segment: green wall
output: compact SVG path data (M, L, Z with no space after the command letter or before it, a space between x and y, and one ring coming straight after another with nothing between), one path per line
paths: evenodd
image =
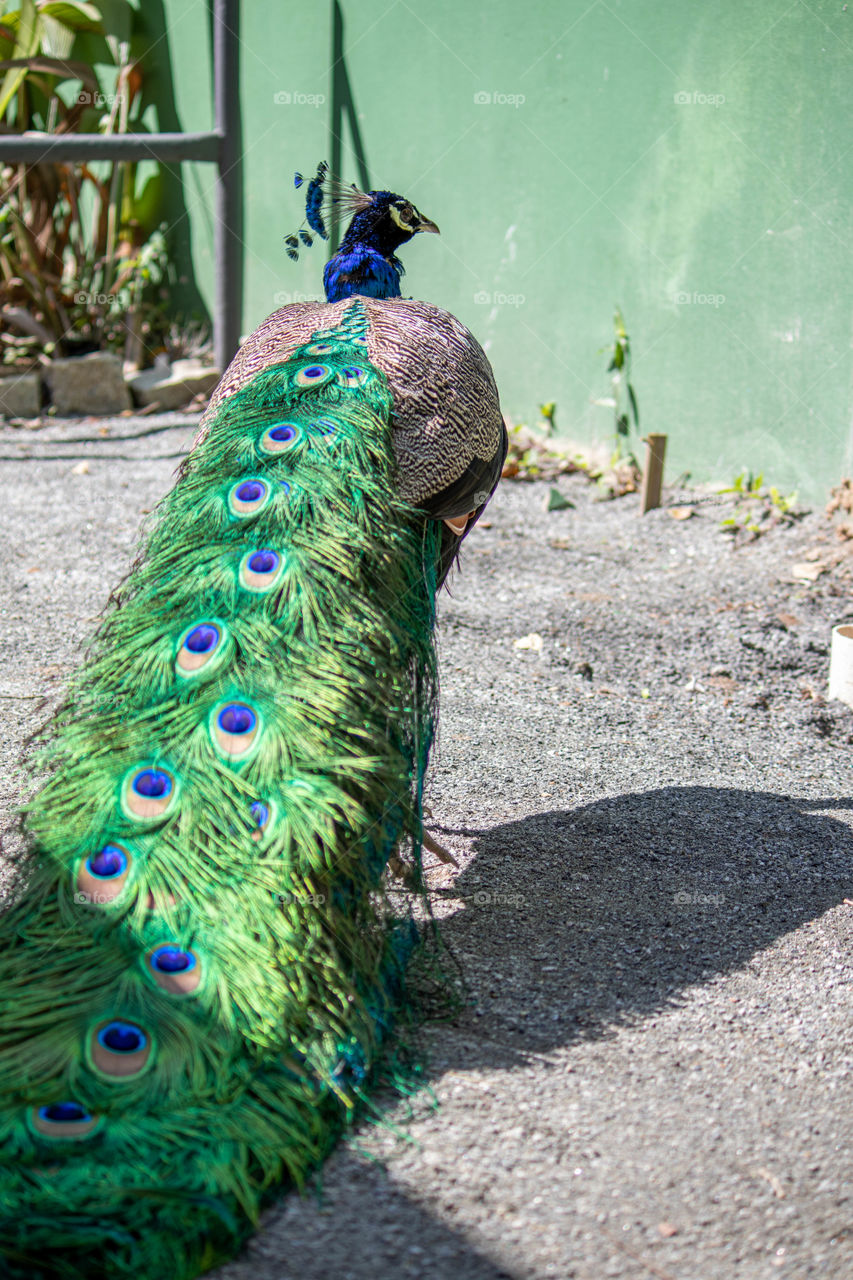
M853 11L836 0L592 0L494 0L483 6L452 0L342 0L345 60L372 183L403 192L442 227L442 238L421 237L404 249L407 291L454 311L479 337L493 361L505 409L514 419L535 420L540 401L556 400L559 431L584 439L607 437L613 412L594 403L609 391L604 348L611 341L613 304L621 306L631 335L642 428L670 434L669 475L688 469L697 480L728 480L744 465L814 501L852 464L851 386ZM246 333L284 300L318 296L323 259L316 248L290 264L281 241L303 216L291 174L331 155L331 5L244 0L241 29L245 161ZM183 129L206 128L211 120L207 0L165 0L178 115ZM195 268L204 297L212 299L212 168L187 165L183 168ZM357 178L349 129L344 130L344 178Z

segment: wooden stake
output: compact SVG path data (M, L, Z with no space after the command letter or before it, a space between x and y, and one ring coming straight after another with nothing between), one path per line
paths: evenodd
M641 514L645 514L650 510L660 506L667 435L663 434L649 434L645 439L646 448L641 497Z

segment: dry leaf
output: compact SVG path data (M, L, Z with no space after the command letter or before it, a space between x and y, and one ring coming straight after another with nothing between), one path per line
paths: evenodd
M667 514L672 518L679 521L684 521L695 515L695 509L691 507L681 506L677 507L672 507L667 509Z
M74 466L71 470L71 474L76 475L85 475L90 473L90 465L88 461L84 460Z
M772 1189L777 1199L785 1198L785 1191L778 1177L774 1174L765 1168L761 1167L757 1169L758 1175L768 1182Z
M792 578L803 581L815 581L826 571L827 566L820 562L797 562L792 567Z
M798 627L800 625L800 621L796 616L789 613L779 613L778 618L779 622L788 630Z
M520 650L530 650L536 652L541 652L543 647L543 638L537 633L532 633L515 640L513 647Z
M662 1238L670 1238L678 1233L678 1228L672 1223L668 1221L664 1221L658 1224L658 1231Z

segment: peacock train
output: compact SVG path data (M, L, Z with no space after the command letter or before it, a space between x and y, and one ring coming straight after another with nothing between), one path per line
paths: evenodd
M436 719L435 602L463 537L482 512L499 479L507 442L492 371L479 343L452 314L401 296L399 246L437 226L396 193L343 187L322 164L306 186L306 225L286 242L291 257L337 219L349 225L323 276L327 302L293 304L274 313L247 340L224 375L170 493L162 500L130 574L115 590L81 669L37 742L40 787L21 817L26 846L16 898L0 920L0 1252L8 1280L188 1280L238 1251L266 1203L285 1185L300 1185L326 1155L365 1089L395 1008L417 929L389 907L383 873L401 842L411 841L417 864L423 833L422 788Z

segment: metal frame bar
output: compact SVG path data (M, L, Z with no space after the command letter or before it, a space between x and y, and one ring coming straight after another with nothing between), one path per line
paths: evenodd
M86 160L119 160L196 161L218 164L215 209L215 301L213 322L214 356L217 365L223 372L239 346L242 294L241 185L239 129L239 0L213 0L214 128L211 132L107 135L0 135L0 162L21 163Z

